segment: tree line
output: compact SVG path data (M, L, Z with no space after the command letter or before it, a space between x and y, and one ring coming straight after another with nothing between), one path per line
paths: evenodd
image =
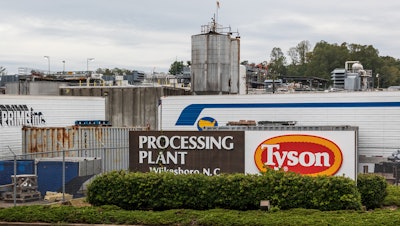
M332 71L336 68L344 68L346 61L358 61L363 65L364 69L371 70L376 80L376 74L379 74L380 83L380 87L384 87L400 85L400 60L389 56L379 56L379 51L371 45L349 44L345 42L341 44L331 44L324 41L317 42L315 46L311 51L311 45L309 41L305 40L298 43L296 47L292 47L287 51L287 58L280 47L274 47L271 52L269 62L265 61L258 64L264 66L268 71L268 76L276 76L281 75L305 77L317 77L330 80ZM244 65L249 64L247 60L240 63Z

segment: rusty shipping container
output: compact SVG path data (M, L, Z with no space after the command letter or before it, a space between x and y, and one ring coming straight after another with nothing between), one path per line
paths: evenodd
M23 127L22 150L24 157L30 159L56 157L61 157L64 151L66 157L93 157L102 159L102 167L104 172L115 170L124 170L128 169L129 150L129 131L144 131L148 129L147 127L109 127L95 126L91 127L83 126L72 126L68 127Z

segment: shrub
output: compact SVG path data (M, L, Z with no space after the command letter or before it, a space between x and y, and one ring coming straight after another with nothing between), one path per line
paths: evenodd
M384 200L383 203L384 206L400 206L400 187L396 185L392 185L388 184L387 189L387 195Z
M271 194L270 199L272 204L277 206L281 209L303 208L325 210L336 210L353 209L357 210L361 208L361 198L354 181L346 177L336 176L328 176L310 177L288 172L288 173L270 170L266 174L268 182L272 182L273 187L270 188Z
M161 210L182 208L203 210L216 208L242 210L249 210L260 209L260 200L270 200L271 205L279 209L304 208L326 210L361 209L361 197L353 180L343 177L313 177L273 170L269 170L261 175L227 174L212 177L201 174L181 175L175 175L171 173L130 173L122 171L108 173L98 177L88 186L87 201L93 205L115 205L128 210L145 209Z
M362 203L367 209L371 209L381 207L385 198L387 194L387 183L384 177L379 175L373 174L359 174L357 180L357 187L361 195L361 199Z

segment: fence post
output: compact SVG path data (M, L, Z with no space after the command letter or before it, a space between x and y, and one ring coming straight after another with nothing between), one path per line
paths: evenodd
M10 152L13 154L14 158L14 170L13 168L14 173L13 194L13 198L14 208L16 205L16 194L17 190L16 188L17 184L16 181L17 165L17 157L15 153L14 153L10 147L11 146L7 146Z
M65 151L66 150L62 149L63 156L62 167L62 201L65 202Z
M62 153L62 202L65 202L65 151L62 144L60 142L56 142L60 145Z
M106 147L104 143L102 141L101 143L103 147L103 154L102 159L101 163L102 161L102 167L101 165L102 169L102 174L103 174L107 171L105 170L106 160Z

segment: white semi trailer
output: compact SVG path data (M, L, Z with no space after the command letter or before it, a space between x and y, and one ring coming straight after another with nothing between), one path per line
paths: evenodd
M105 120L105 99L101 97L79 97L57 96L33 96L11 95L0 95L0 157L9 156L15 154L21 154L22 140L22 129L24 126L45 127L57 127L72 126L78 120Z
M205 126L226 126L228 122L243 120L247 120L274 122L289 122L297 126L350 126L359 128L358 138L358 155L387 157L400 148L400 92L385 92L340 92L318 93L282 94L248 95L176 96L163 97L159 109L159 130L201 130Z

